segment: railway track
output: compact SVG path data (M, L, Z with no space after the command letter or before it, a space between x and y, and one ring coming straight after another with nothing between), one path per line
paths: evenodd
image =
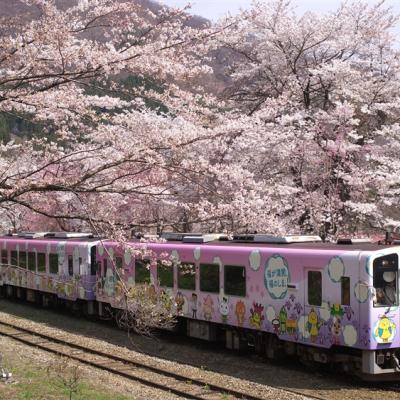
M73 342L63 337L54 337L7 322L0 321L0 335L8 337L30 346L75 360L79 362L140 383L147 386L177 395L183 398L199 400L209 400L226 398L231 399L265 400L265 396L254 396L232 388L208 382L202 379L197 379L142 363L134 360L110 354L82 345ZM295 391L279 388L281 390L300 396L322 400L322 398Z
M29 346L38 348L51 353L64 356L82 363L111 373L159 390L174 394L182 398L211 400L216 399L237 399L262 400L274 398L279 398L279 393L273 394L267 387L264 394L262 388L257 395L245 393L244 389L238 390L234 388L209 382L205 378L193 379L193 377L155 367L154 365L147 365L140 361L107 353L97 349L71 341L66 335L58 336L43 333L35 329L30 329L17 323L12 323L0 320L0 335L8 337ZM330 400L331 394L327 396L321 393L312 393L308 390L289 389L278 385L270 385L269 388L292 394L294 398L298 398L322 400ZM400 384L379 387L384 391L400 392ZM372 390L377 388L371 385Z

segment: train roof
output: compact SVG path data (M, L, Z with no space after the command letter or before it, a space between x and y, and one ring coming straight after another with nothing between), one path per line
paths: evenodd
M69 243L88 243L97 242L101 240L101 238L97 237L75 237L71 238L49 237L33 237L31 238L20 236L2 235L4 236L0 236L0 240L19 241L29 241L35 242L33 241L46 242L55 242L66 241Z
M393 244L372 243L369 239L342 239L337 242L324 242L317 236L283 236L283 237L260 234L252 235L238 235L228 239L227 235L217 234L199 234L173 233L168 236L165 242L152 241L150 240L145 243L149 244L160 245L164 244L170 247L191 246L197 246L206 247L215 246L223 248L228 248L232 247L277 249L317 250L336 251L377 251L394 247L400 246L400 242L395 241ZM12 241L23 241L56 242L65 241L69 243L93 243L103 241L108 244L115 243L111 240L97 237L90 233L62 232L21 232L16 234L0 236L0 239ZM133 239L128 243L144 243L138 239Z
M184 243L180 241L169 241L165 243L167 244L175 246L184 245L194 245L207 247L211 246L226 247L249 247L282 249L282 248L286 249L323 250L332 250L355 251L377 251L390 248L399 247L399 244L389 245L374 243L341 244L329 242L315 243L291 243L287 244L267 243L228 241L213 241L199 244L191 243Z

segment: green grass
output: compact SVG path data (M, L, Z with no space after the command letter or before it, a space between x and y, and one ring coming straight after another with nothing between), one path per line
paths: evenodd
M13 367L9 369L13 372L13 378L17 383L7 385L0 382L0 400L60 400L69 399L69 391L61 384L59 380L49 375L44 367L23 364L19 362L17 363L13 362ZM78 386L78 391L72 395L72 400L132 400L133 398L116 393L108 389L107 390L96 387L96 382L91 382L87 377L83 376ZM5 364L10 365L9 355Z

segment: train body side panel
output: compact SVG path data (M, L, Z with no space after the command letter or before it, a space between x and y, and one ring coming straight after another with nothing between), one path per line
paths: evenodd
M156 254L156 258L160 258L165 253L182 263L190 262L195 264L196 274L195 290L179 289L177 282L177 271L175 267L172 287L160 287L158 283L157 268L153 261L150 267L150 284L156 293L165 293L171 300L171 305L177 314L186 318L222 324L231 327L243 328L276 334L280 339L320 347L345 346L363 349L371 346L371 338L363 325L368 324L368 312L371 295L367 289L367 299L364 299L365 291L362 284L365 277L360 275L361 257L358 250L324 250L298 249L285 247L281 249L258 246L221 246L174 243L148 245L148 249ZM237 296L226 293L224 285L224 266L245 266L246 290L244 296ZM109 277L104 276L99 279L97 297L99 301L106 302L117 308L121 307L117 281L109 271ZM210 292L200 291L200 270L202 264L215 264L219 266L219 286L217 291ZM123 278L128 288L135 285L134 256L120 254L124 261ZM113 255L119 251L111 242L109 246ZM108 255L103 251L98 257L100 261ZM312 293L318 290L318 281L322 287L320 293Z

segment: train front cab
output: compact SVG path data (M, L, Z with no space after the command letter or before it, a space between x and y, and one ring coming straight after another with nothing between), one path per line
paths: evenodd
M366 267L366 271L368 278L368 296L367 300L360 308L360 326L365 326L370 331L369 340L367 347L362 353L362 371L364 379L375 380L400 380L400 329L399 296L400 277L399 270L399 260L400 248L392 248L374 255L367 258Z

